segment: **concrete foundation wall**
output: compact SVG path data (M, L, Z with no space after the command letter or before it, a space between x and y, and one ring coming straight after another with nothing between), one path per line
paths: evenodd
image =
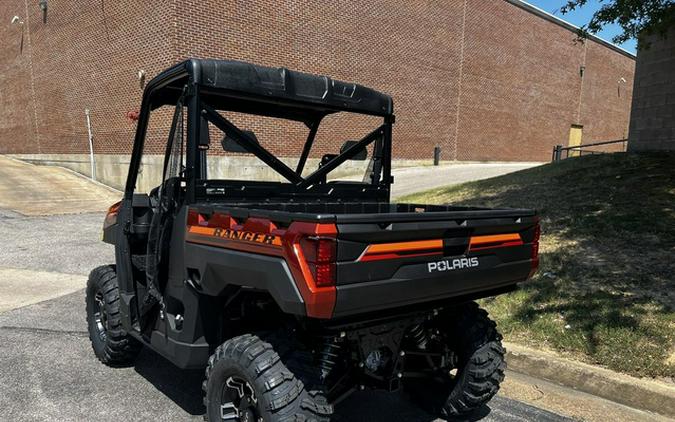
M636 68L634 92L631 116L628 149L632 151L665 150L675 150L675 27L669 33L666 39L656 36L649 38L649 47L638 51Z
M281 181L285 180L267 165L254 157L243 157L209 156L207 174L210 179L254 180L265 181ZM95 155L95 168L97 181L120 190L124 190L127 178L131 155L105 154ZM21 159L37 165L54 165L64 167L91 178L91 166L89 154L14 154L10 157ZM148 192L161 183L163 162L163 155L144 155L137 182L137 192ZM329 180L342 179L361 180L369 161L348 161L330 174ZM431 165L431 161L413 160L395 160L393 166L397 168L426 165ZM318 168L319 159L309 158L302 174L307 175ZM297 165L297 158L282 158L283 162L293 168Z

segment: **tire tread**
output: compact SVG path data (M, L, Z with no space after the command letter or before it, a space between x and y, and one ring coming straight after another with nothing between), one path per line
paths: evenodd
M466 361L464 368L458 375L458 381L451 392L443 407L443 414L453 417L464 416L477 410L486 403L498 392L500 384L503 380L506 367L504 357L506 352L501 342L502 337L496 329L496 323L489 318L488 313L474 302L466 304L452 314L454 322L452 329L455 333L465 332L460 343L460 354L464 354Z
M228 340L218 347L209 359L205 374L205 380L202 384L204 395L204 404L207 410L204 416L205 421L209 421L209 380L215 368L219 365L234 365L242 369L246 376L255 388L260 400L264 405L263 412L275 421L307 421L326 422L330 420L332 409L323 396L315 391L308 391L303 383L284 363L272 344L252 334L245 334Z
M139 353L142 346L140 342L129 335L122 327L119 289L117 281L116 269L114 265L105 265L96 268L90 273L87 284L87 297L86 304L87 323L89 330L89 337L92 343L92 347L99 361L110 366L126 365L132 363ZM94 336L98 335L93 326L93 302L96 292L102 292L108 319L107 337L102 349L98 350L94 346Z

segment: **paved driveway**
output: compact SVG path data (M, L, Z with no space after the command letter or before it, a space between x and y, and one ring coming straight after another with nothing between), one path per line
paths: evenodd
M394 177L394 183L392 187L392 197L394 198L425 190L493 177L533 167L543 163L524 163L480 163L450 164L438 166L415 167L394 169L392 173Z
M0 314L0 419L10 421L52 420L57 421L148 421L152 420L173 421L202 420L203 410L201 388L203 371L180 370L151 351L144 349L134 366L126 368L109 368L98 362L92 352L86 332L83 290L69 295ZM342 421L397 421L408 422L437 420L413 405L402 395L361 391L338 406L336 419ZM497 397L476 416L486 421L563 421L567 419L514 400Z

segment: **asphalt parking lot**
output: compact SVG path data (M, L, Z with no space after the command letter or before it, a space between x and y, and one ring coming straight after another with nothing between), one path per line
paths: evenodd
M0 314L0 365L3 369L0 390L0 405L4 420L13 421L44 420L72 421L93 420L102 421L201 420L203 412L201 389L202 371L181 371L151 351L145 350L132 368L109 368L99 363L92 353L86 331L82 290L63 297ZM338 421L432 421L437 419L417 408L403 396L370 392L355 394L337 408ZM566 419L513 400L497 397L476 417L486 421L516 421L523 420L562 421Z
M102 421L201 420L203 410L200 386L202 379L202 371L181 371L151 351L145 349L134 366L126 368L109 368L99 363L93 355L86 332L83 289L62 296L0 313L0 420L17 421L49 420L68 421L95 420ZM83 285L87 273L96 266L114 261L112 247L99 242L102 213L37 217L28 217L4 210L0 212L0 243L4 246L0 258L0 267L24 268L49 282L49 273L69 273ZM436 417L425 413L402 395L371 392L356 393L337 407L337 421L434 421ZM508 398L498 396L473 419L488 421L563 421L569 419Z

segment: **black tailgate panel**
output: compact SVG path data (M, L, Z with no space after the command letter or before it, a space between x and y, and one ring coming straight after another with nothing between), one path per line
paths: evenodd
M402 222L367 224L338 224L337 302L334 316L339 317L377 310L449 298L480 294L505 288L527 279L531 269L532 240L537 219L533 216L515 216L509 217L462 219L458 220ZM433 239L443 239L443 251L432 255L404 257L367 261L360 260L368 245ZM474 236L509 234L519 233L523 245L469 251L469 239ZM475 259L470 267L462 267L460 260Z

